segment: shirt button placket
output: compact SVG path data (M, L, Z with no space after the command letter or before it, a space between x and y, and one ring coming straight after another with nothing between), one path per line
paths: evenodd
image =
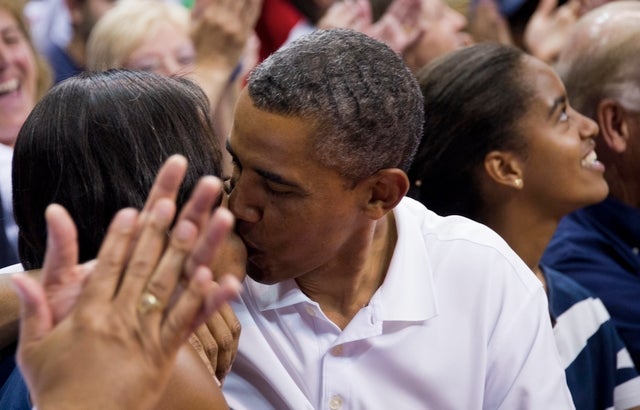
M338 410L342 408L343 401L341 396L337 395L333 395L329 401L329 409L332 410Z

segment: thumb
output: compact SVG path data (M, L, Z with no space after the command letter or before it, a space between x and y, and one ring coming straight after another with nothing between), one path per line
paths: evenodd
M20 300L20 321L21 319L19 342L21 346L25 346L30 343L42 339L52 329L52 317L51 310L47 303L45 293L43 287L34 279L23 273L19 273L12 276L11 280Z
M67 211L62 206L55 204L48 206L45 212L45 216L47 224L47 243L45 256L42 271L42 282L44 287L47 288L53 285L63 285L67 283L76 281L75 274L75 266L78 261L77 231L74 223Z

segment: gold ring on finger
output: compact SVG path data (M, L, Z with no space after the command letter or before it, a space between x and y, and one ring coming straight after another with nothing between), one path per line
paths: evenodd
M146 314L156 310L162 310L163 306L162 302L158 299L156 295L147 290L145 290L142 294L139 301L138 306L138 311L142 314Z

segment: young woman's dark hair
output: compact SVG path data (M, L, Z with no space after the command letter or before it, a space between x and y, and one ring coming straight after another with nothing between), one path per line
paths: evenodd
M533 91L518 81L523 53L517 49L489 43L485 43L456 51L452 54L435 60L418 73L418 78L424 98L425 118L423 136L409 174L411 185L409 195L425 204L430 210L443 215L456 214L478 219L484 203L477 188L478 167L482 166L486 154L496 149L509 149L524 153L525 139L518 137L516 122L525 112Z
M207 175L220 175L221 154L211 125L207 98L198 86L186 79L164 77L144 72L113 70L99 73L85 73L57 85L38 103L22 127L16 143L13 161L13 196L16 221L19 227L19 255L25 269L40 268L43 262L46 240L45 208L52 203L61 204L70 212L78 229L81 262L95 257L110 221L118 210L124 207L142 208L159 168L168 157L179 152L189 160L189 168L179 196L178 205L183 204L200 176Z

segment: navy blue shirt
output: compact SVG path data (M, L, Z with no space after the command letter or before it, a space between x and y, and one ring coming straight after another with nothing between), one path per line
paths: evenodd
M599 410L613 408L615 404L627 408L640 405L640 378L629 358L628 353L601 301L569 277L543 265L544 275L547 283L550 313L555 322L554 333L561 359L565 368L566 380L577 410Z
M44 55L53 69L54 73L54 83L58 83L83 71L84 69L76 64L69 56L64 49L53 43L49 43L45 50Z
M18 368L14 367L8 378L0 389L0 409L5 410L32 410L32 404L30 400L29 392Z
M640 210L625 205L611 197L600 203L577 211L563 218L542 259L544 264L569 276L600 298L606 307L635 364L636 369L640 369Z

